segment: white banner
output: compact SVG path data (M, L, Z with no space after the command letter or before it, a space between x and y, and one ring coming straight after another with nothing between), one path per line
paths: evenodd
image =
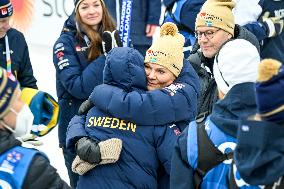
M59 36L63 26L64 22L72 12L74 8L74 0L11 0L14 8L14 13L11 21L11 25L24 33L28 44L33 44L42 45L53 46L56 40Z

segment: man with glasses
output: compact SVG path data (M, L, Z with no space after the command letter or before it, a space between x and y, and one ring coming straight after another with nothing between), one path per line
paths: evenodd
M203 119L212 111L212 107L218 98L217 95L216 84L213 77L213 64L215 57L218 57L218 53L223 46L225 44L229 41L236 39L244 39L248 41L254 45L259 51L259 43L256 37L246 29L239 26L235 24L234 20L234 16L231 10L235 7L235 2L229 0L225 1L221 0L207 0L205 4L202 7L200 12L198 13L195 24L195 35L197 39L197 42L189 58L189 60L197 72L200 78L201 82L202 94L198 102L198 118Z
M232 154L237 142L236 138L238 125L239 120L247 117L255 113L256 109L254 90L254 85L257 75L257 67L260 61L259 49L249 41L244 39L239 39L239 34L240 28L234 24L232 9L236 3L229 0L207 0L197 17L196 22L196 34L200 47L200 51L205 60L212 60L206 62L214 75L217 85L217 89L219 100L214 106L213 111L208 115L205 121L196 120L191 122L178 138L172 156L172 164L170 178L170 184L171 188L180 189L184 188L188 189L201 188L216 189L229 187L228 179L230 171Z

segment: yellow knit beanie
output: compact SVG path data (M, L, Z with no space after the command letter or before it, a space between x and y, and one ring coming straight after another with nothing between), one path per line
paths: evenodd
M180 73L182 69L183 65L183 60L184 56L183 52L183 48L185 40L183 36L182 35L178 33L178 29L176 25L172 23L168 22L162 25L160 31L160 37L155 40L150 48L147 50L144 62L147 63L154 63L162 66L166 68L170 71L171 71L177 78Z
M232 10L235 6L235 4L234 0L207 0L202 7L200 11L197 16L195 26L196 28L201 26L214 27L220 28L228 32L234 36L234 30L235 24L234 17L232 11Z

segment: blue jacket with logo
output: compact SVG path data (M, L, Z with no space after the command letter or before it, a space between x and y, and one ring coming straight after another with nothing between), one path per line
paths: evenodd
M137 45L151 45L152 43L152 37L146 37L146 25L149 24L155 25L159 25L159 23L161 12L161 1L159 0L133 0L132 8L131 21L131 37L132 44ZM117 13L116 0L104 0L105 3L112 17L117 21L119 21L115 18L117 17ZM122 0L119 0L119 16L120 18L121 10Z
M103 55L100 56L92 62L88 62L87 57L87 52L88 48L86 43L83 38L78 39L76 35L76 28L73 15L71 15L66 21L62 32L60 36L55 43L53 49L53 60L56 71L56 86L59 105L61 109L61 118L59 122L59 144L65 146L66 136L66 132L68 124L71 119L77 112L82 102L88 98L92 91L94 87L102 83L103 81L103 70L105 63L105 56Z
M0 188L11 188L15 189L22 188L33 188L42 189L51 188L70 189L70 187L62 180L58 174L56 169L50 165L50 163L46 155L34 149L27 148L21 147L21 142L14 137L11 133L12 132L1 129L0 132Z
M220 151L228 153L228 151L235 149L236 143L236 138L238 129L239 121L247 117L256 113L256 106L254 90L254 83L244 83L236 85L228 92L223 100L219 100L214 106L212 114L207 119L205 123L206 127L205 128L208 135L211 140ZM178 138L174 151L172 162L171 176L170 180L171 184L171 188L175 188L180 189L185 188L189 189L194 188L193 177L194 171L197 166L198 155L197 132L197 125L195 121L189 124L189 125ZM228 179L230 171L230 164L232 160L227 160L210 170L205 176L201 185L201 188L220 189L228 188Z
M180 133L179 126L185 126L185 123L169 123L165 125L153 124L146 127L124 119L117 118L112 115L101 110L95 106L88 113L86 117L85 130L86 134L94 139L101 141L111 138L120 138L123 142L123 148L119 160L114 164L110 164L98 166L79 178L77 188L113 188L115 185L115 188L157 188L157 174L159 163L162 164L168 175L170 172L171 150L173 147L176 139L176 135ZM104 84L99 86L105 87L109 85L113 85L127 92L135 91L140 94L146 92L146 77L144 69L144 64L143 57L136 50L129 48L116 48L111 51L107 57L104 73ZM80 119L75 117L68 128L67 145L74 137L78 137L78 130L84 129L81 124ZM101 101L111 102L108 96L101 96ZM96 92L93 92L90 97L91 100ZM84 131L79 133L81 136ZM121 108L118 105L117 110ZM70 125L75 122L75 125Z
M36 80L33 74L33 71L31 63L27 44L23 34L17 30L13 28L10 28L7 32L8 39L11 59L11 70L12 72L16 77L20 84L21 88L28 87L37 89ZM6 52L5 37L1 38L0 39L0 66L6 69L7 69Z
M244 181L250 184L259 185L267 185L272 183L276 183L275 186L276 188L278 180L282 177L282 181L283 183L284 167L284 138L283 125L279 125L271 122L261 121L249 121L247 120L242 122L239 128L238 137L238 143L234 153L234 157L235 163L240 174Z

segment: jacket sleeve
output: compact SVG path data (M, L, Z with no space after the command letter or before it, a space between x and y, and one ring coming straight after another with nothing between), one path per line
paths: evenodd
M162 126L156 126L155 129L154 136L156 149L159 160L163 166L167 174L170 175L171 163L172 152L177 138L177 136L180 132L176 125L172 124L174 125L169 125L164 127Z
M85 115L80 115L82 116L75 115L71 120L68 126L66 136L66 147L72 150L76 149L74 148L76 143L80 138L88 136L88 135L85 130L85 122L86 118Z
M162 125L173 122L187 120L189 121L194 119L196 115L197 103L197 95L192 88L192 87L186 84L178 84L183 86L183 88L176 91L176 93L171 96L170 92L165 89L161 90L157 90L141 94L137 91L133 91L129 93L125 92L124 90L114 86L104 84L96 87L90 97L92 102L98 108L111 114L112 116L127 120L132 121L140 125Z
M245 28L255 35L259 42L260 41L261 41L269 37L267 36L269 35L267 35L265 27L264 27L258 22L252 22L243 26Z
M171 168L170 181L170 188L183 189L194 189L193 180L193 175L194 171L190 165L189 166L187 155L187 144L188 128L186 128L178 138L173 151L172 158Z
M19 38L20 41L22 41L18 43L25 45L21 48L23 48L23 55L21 64L18 66L20 66L19 73L17 73L17 79L20 83L21 88L27 87L31 88L38 89L36 82L37 82L36 78L34 76L32 66L30 59L28 47L23 34L21 32Z
M29 169L23 185L23 189L31 189L29 188L44 189L48 188L51 189L69 189L72 187L70 187L62 180L57 172L57 170L52 166L50 164L47 158L42 155L36 155L33 160Z
M87 99L95 86L102 83L103 75L103 71L105 60L105 56L102 55L89 64L84 68L79 61L77 56L77 52L75 52L75 47L72 47L72 40L66 37L61 37L55 44L54 46L53 59L57 74L57 77L60 81L64 87L70 94L76 98L81 99Z
M184 74L181 74L181 78L178 78L174 84L160 90L147 91L146 93L140 93L136 91L129 92L129 93L117 87L105 84L97 86L91 94L90 99L96 107L110 114L115 117L135 122L139 125L162 125L173 122L184 121L190 121L195 118L197 110L197 100L200 88L198 76L191 66L185 68Z
M260 42L261 41L268 37L266 33L266 29L265 28L258 20L261 15L262 12L263 0L254 0L250 1L238 0L236 5L234 9L234 13L235 23L244 27L254 34Z
M158 27L159 23L159 22L161 14L161 0L148 0L148 12L147 16L148 16L147 20L147 24L157 25Z

